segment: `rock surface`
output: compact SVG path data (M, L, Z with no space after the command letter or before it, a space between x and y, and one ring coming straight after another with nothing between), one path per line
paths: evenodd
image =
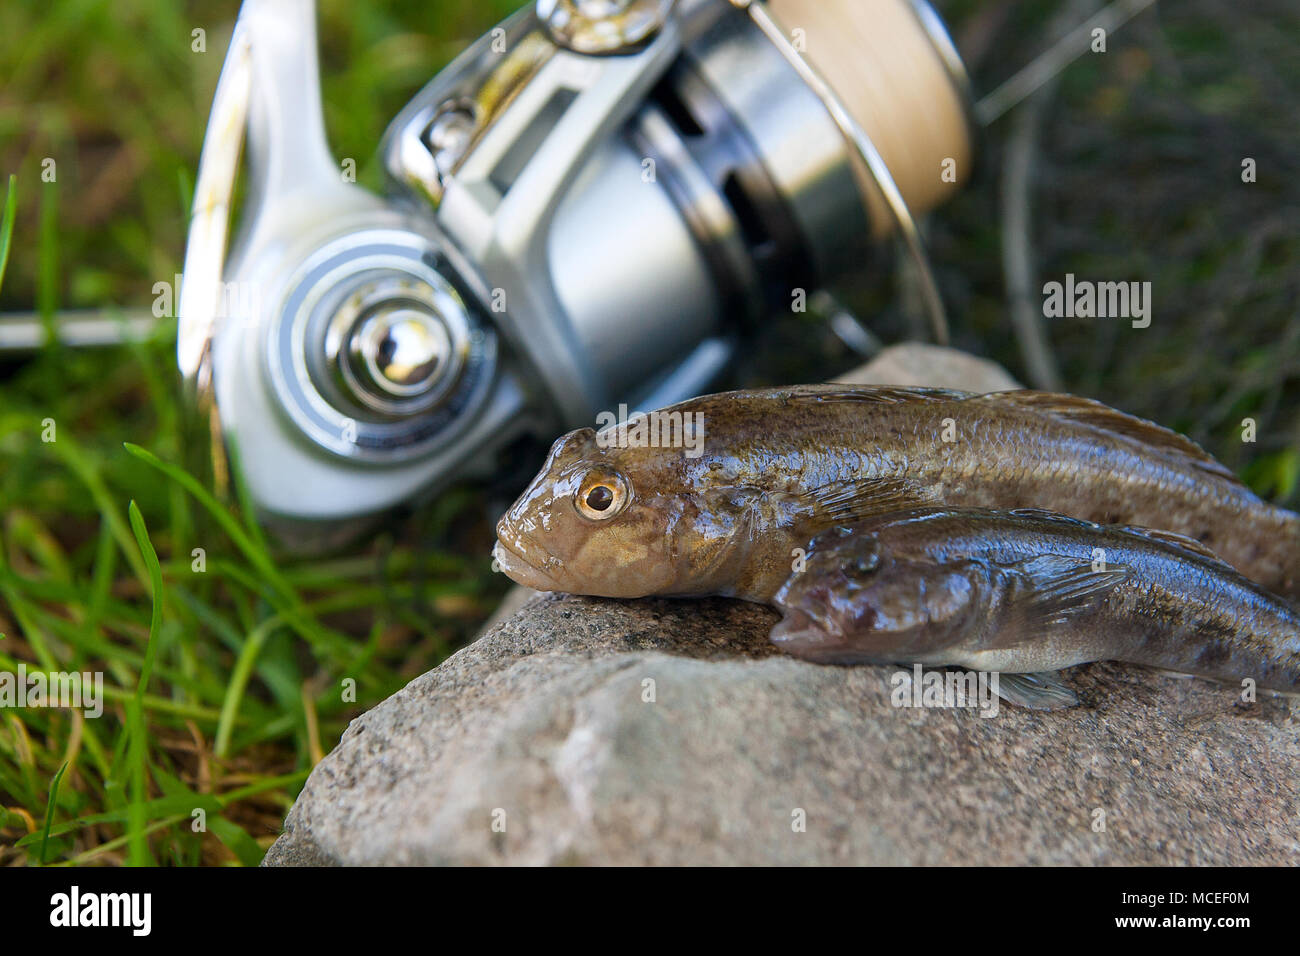
M357 720L312 775L266 860L270 864L1057 864L1300 863L1300 725L1281 703L1239 704L1234 689L1109 663L1076 669L1071 681L1086 703L1070 711L1042 713L1004 707L992 718L967 709L910 709L891 706L891 667L825 668L781 656L765 639L774 611L725 600L624 602L549 596L534 599L521 612Z
M1046 714L1002 706L995 717L963 708L931 709L892 706L896 667L819 667L782 656L766 640L776 614L768 608L722 600L621 602L518 593L512 597L518 610L439 666L352 723L335 750L314 770L266 864L1021 864L1279 864L1300 862L1300 723L1284 701L1240 702L1236 689L1109 663L1075 669L1070 678L1085 706ZM909 346L886 350L869 368L843 380L935 385L987 392L1016 385L999 367L948 350Z
M949 348L921 343L908 343L884 348L872 361L844 375L836 377L835 381L844 383L912 386L921 385L937 386L982 393L1022 388L1021 384L997 363Z

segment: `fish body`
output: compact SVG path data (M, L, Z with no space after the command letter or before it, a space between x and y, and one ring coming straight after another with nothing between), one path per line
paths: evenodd
M785 617L773 628L772 641L795 656L824 663L911 663L960 666L985 671L1037 673L1108 658L1223 680L1254 679L1260 688L1300 693L1300 615L1292 606L1250 581L1194 542L1166 532L1101 526L1046 512L925 509L876 519L824 533L812 543L804 571L792 575L773 600Z
M1300 595L1300 516L1262 501L1191 440L1088 399L1025 390L978 395L936 389L829 385L761 389L703 396L653 414L696 422L691 449L625 442L627 431L582 429L557 440L541 472L498 525L497 562L515 581L534 588L612 597L725 595L769 603L812 537L831 527L888 512L935 506L990 509L1039 508L1105 524L1138 525L1174 531L1205 544L1244 575L1283 595Z

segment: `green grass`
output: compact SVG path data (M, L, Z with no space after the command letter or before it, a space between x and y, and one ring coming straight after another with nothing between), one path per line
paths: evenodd
M125 358L108 381L72 376L64 396L50 403L21 394L46 377L41 358L9 384L0 423L0 459L5 509L0 541L0 667L104 672L106 710L98 721L54 708L0 711L0 842L6 862L257 862L306 773L337 738L346 722L442 658L488 614L501 593L484 549L458 550L454 518L483 508L472 492L455 493L397 538L390 532L354 554L298 562L273 553L247 517L187 473L143 448L112 440L128 430L165 454L176 454L181 438L152 427L124 429L88 410L113 408L124 384L169 360L171 343L151 343ZM206 812L206 834L191 829L195 810ZM53 442L41 441L42 421L54 420Z
M455 490L404 523L341 553L295 559L276 548L241 503L241 490L213 478L208 424L186 410L174 372L174 329L164 326L152 340L115 350L80 352L53 347L27 361L0 367L0 672L33 669L103 673L104 716L51 708L0 709L0 864L257 864L307 775L352 719L432 666L472 635L498 601L505 582L489 570L490 506L476 489ZM0 306L50 315L67 307L150 304L153 285L180 271L190 186L213 87L236 3L62 2L4 4L0 15L0 167L9 183L0 238ZM330 132L336 155L357 157L364 182L377 182L373 150L388 118L455 52L510 10L512 3L322 4L320 29ZM207 29L207 53L191 52L191 29ZM55 181L41 179L45 157L55 159Z
M8 384L0 424L0 478L5 504L0 553L0 672L29 668L104 673L104 717L85 720L80 712L50 709L0 710L0 857L6 862L257 863L298 787L350 720L444 657L490 612L502 590L483 548L463 546L486 535L483 527L464 537L456 529L457 516L485 511L474 492L454 493L397 535L389 532L352 554L296 561L274 552L248 517L163 457L120 439L123 432L137 435L163 455L180 457L181 433L162 433L142 381L171 358L171 343L162 341L117 358L118 368L104 380L92 378L79 360L70 363L67 389L55 401L33 397L51 370L40 357ZM124 386L143 407L122 409L135 428L115 424L111 409L122 406ZM195 810L206 813L206 832L193 831ZM53 441L41 441L42 421L54 422Z

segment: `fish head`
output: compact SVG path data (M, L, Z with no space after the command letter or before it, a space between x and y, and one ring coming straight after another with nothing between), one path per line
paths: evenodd
M499 522L494 556L499 567L516 583L539 590L621 598L670 593L682 572L682 560L674 545L674 531L687 505L675 496L650 493L655 484L647 457L632 450L601 444L592 428L571 432L555 442L541 471Z
M938 562L891 554L874 534L845 536L831 547L813 548L804 571L791 576L774 600L784 617L773 629L771 639L781 648L797 656L825 663L887 663L921 659L961 640L978 620L988 604L987 570L972 562Z

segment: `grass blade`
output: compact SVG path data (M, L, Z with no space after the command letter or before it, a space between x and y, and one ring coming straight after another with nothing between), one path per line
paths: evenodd
M150 539L143 517L137 504L133 499L128 508L130 524L137 541L147 569L152 591L152 609L148 642L136 692L137 703L142 700L152 673L157 650L157 638L162 624L163 586L160 562Z
M245 556L283 596L296 602L296 595L292 588L283 578L264 549L260 548L240 524L220 502L190 474L173 464L165 461L144 448L129 442L123 444L126 451L155 468L184 488L209 512Z
M9 177L3 215L0 219L0 286L2 286L8 261L13 229L16 216L16 178L12 173Z
M68 766L67 762L64 762L54 776L51 784L44 821L38 857L39 864L44 865L47 861L47 849L56 803L57 795L61 780Z
M253 668L260 653L271 633L284 622L277 614L263 622L251 633L241 650L227 688L218 724L214 748L215 755L219 758L225 758L228 754L230 739L238 713L239 704L243 696Z
M132 499L128 509L130 524L137 541L147 569L152 588L152 610L148 642L135 694L127 707L130 743L127 756L130 775L131 805L128 817L128 859L133 866L149 865L151 861L147 842L145 809L146 729L143 717L143 697L152 672L161 624L163 592L161 568L138 505Z
M144 448L128 442L123 447L131 454L155 468L184 488L211 514L279 599L277 609L313 646L337 656L346 656L350 650L348 642L316 621L305 606L297 592L278 569L269 554L227 509L189 473L175 465L165 461Z

